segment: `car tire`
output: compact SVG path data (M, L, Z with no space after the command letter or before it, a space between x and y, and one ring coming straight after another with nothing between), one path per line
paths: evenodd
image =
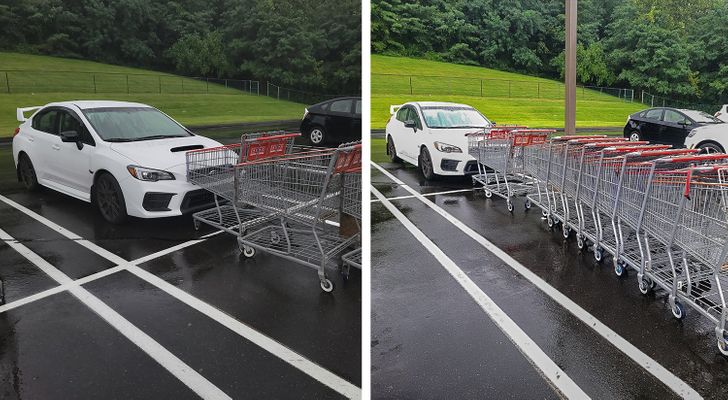
M421 150L420 155L418 161L418 165L425 179L429 181L437 179L438 175L434 173L434 169L429 151L423 146Z
M725 153L724 149L718 144L714 142L708 142L700 144L697 148L701 151L700 152L703 154L724 153Z
M22 153L19 158L18 163L18 177L20 181L28 191L36 191L40 189L40 185L37 180L37 176L32 163L29 157L24 153Z
M387 142L387 153L391 162L394 163L398 163L402 161L396 154L396 149L395 145L391 136L389 136Z
M639 131L635 130L633 130L632 132L631 130L629 137L628 136L629 141L641 141L642 139L642 137Z
M126 221L128 217L123 193L117 180L110 173L102 173L96 180L94 187L94 201L99 211L105 220L114 224L120 224Z
M308 133L308 140L311 144L316 146L324 144L326 141L326 133L324 129L320 126L313 126Z

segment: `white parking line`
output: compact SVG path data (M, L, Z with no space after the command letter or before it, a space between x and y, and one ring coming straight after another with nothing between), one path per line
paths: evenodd
M0 195L0 200L33 218L64 236L75 241L95 253L115 263L135 275L200 312L284 361L346 397L353 399L361 399L361 389L290 349L210 305L131 263L70 231L4 196ZM190 245L199 243L199 239L186 242ZM149 256L140 258L148 260Z
M382 203L402 224L438 261L475 301L498 327L540 372L555 387L566 397L572 399L586 399L590 397L554 362L544 352L495 302L472 281L463 270L458 267L445 253L420 230L398 209L376 189L372 186L371 191Z
M444 191L439 192L425 193L421 195L423 196L428 197L439 196L437 195L455 194L459 193L472 192L477 189L460 189L456 190ZM397 200L402 200L415 198L415 195L407 195L403 196L400 196L388 198L385 198L390 201ZM371 199L370 201L373 203L381 201L378 199Z
M507 265L520 274L557 303L583 322L622 352L680 396L686 399L698 399L702 398L695 390L660 364L651 358L574 302L502 250L478 233L434 203L420 194L380 166L371 161L372 165L433 210L439 214L452 224L503 261Z
M157 342L96 297L85 289L77 285L70 285L67 290L134 344L198 395L204 399L232 399L229 396L166 349ZM8 245L26 258L60 284L70 284L73 280L25 246L15 240L0 228L0 236Z

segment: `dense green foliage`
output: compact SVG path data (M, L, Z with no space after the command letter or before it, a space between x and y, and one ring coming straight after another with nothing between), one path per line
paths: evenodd
M106 63L140 67L190 75L262 80L293 88L328 93L359 93L361 85L361 3L355 0L141 0L0 0L0 50L7 50L92 60Z
M578 80L583 84L606 85L628 87L689 102L716 103L728 102L728 5L725 0L580 0L578 20ZM372 0L372 49L374 53L424 58L490 67L554 78L563 77L564 19L564 0L421 0Z

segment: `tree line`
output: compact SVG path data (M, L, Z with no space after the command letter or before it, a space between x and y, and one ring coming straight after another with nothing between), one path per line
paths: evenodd
M361 2L357 0L57 0L0 0L0 50L78 58L113 64L146 68L194 76L255 79L301 90L335 94L353 94L361 92Z
M724 0L579 0L578 22L577 79L582 84L629 87L680 100L709 103L728 102L728 2ZM564 76L564 0L425 0L417 1L395 0L372 0L372 53L417 57L457 63L476 65L558 79Z

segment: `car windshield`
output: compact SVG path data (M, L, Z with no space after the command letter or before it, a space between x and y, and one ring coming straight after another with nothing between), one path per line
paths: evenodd
M698 123L722 123L724 122L706 113L701 111L687 110L682 110L683 113L693 120Z
M421 109L426 125L430 128L482 128L491 125L490 121L485 118L481 113L474 109L469 107L456 107L440 106L438 107L422 107Z
M148 107L110 107L84 110L84 114L100 137L105 141L114 142L123 142L158 139L173 137L185 137L191 135L187 130L156 109Z

